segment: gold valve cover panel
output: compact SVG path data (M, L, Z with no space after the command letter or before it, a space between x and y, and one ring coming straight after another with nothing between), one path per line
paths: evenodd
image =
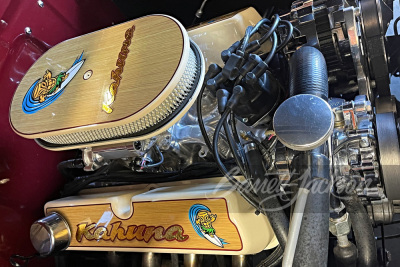
M223 197L215 199L193 199L140 202L132 203L133 214L127 218L120 218L114 213L110 204L85 205L48 208L45 213L57 212L65 218L71 228L72 237L69 249L78 249L82 247L126 248L149 248L194 250L198 249L232 251L241 251L243 246L240 235L236 226L230 219L226 201Z
M178 83L188 61L190 45L188 36L181 24L173 18L163 15L151 15L62 42L49 50L33 65L22 80L15 93L10 109L10 123L17 133L28 138L37 138L117 126L132 122L148 113L165 100L168 95Z
M88 250L181 253L214 254L236 255L257 253L264 249L274 248L277 244L272 229L266 217L257 215L254 208L249 205L237 192L232 192L228 181L224 178L210 178L193 181L177 182L147 185L137 185L120 187L117 191L111 192L109 188L95 189L81 192L79 196L73 196L49 202L45 206L46 217L55 211L65 219L69 226L71 234L68 250Z

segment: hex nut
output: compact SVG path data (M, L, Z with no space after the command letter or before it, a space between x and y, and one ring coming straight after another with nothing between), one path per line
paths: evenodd
M346 213L346 214L339 218L335 219L330 218L329 225L329 231L335 236L340 236L349 234L351 230L351 223L350 218L348 213Z

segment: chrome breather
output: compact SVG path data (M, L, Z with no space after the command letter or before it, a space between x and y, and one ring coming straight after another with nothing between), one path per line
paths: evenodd
M70 243L71 239L71 231L69 226L65 219L59 214L54 212L46 217L36 221L32 225L30 231L30 238L32 243L34 247L42 256L46 256L51 254L57 252L67 249Z

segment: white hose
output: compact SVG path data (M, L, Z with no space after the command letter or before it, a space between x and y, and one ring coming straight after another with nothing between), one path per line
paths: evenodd
M284 254L282 265L284 267L291 267L293 264L294 257L296 249L298 239L301 225L306 204L308 195L309 194L309 190L305 188L299 188L295 206L290 223L288 237L288 241L285 249Z

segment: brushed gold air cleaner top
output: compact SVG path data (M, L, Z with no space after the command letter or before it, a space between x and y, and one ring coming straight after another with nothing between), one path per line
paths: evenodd
M117 143L124 141L131 141L151 137L169 128L187 111L196 99L204 74L204 60L197 46L189 40L187 32L177 20L165 15L151 15L65 41L52 48L36 61L22 80L15 93L10 109L10 122L15 132L24 137L36 139L39 144L49 149L60 150Z

